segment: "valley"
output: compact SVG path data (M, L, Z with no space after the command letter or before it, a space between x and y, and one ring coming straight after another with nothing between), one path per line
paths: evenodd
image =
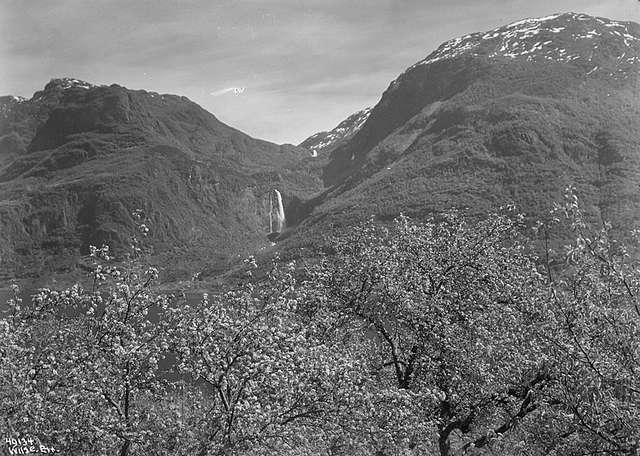
M638 223L640 164L638 157L640 29L637 25L571 13L517 22L492 31L475 33L448 42L393 80L376 105L353 115L329 132L316 134L297 146L272 144L251 138L224 124L186 98L112 86L96 86L74 79L53 80L31 98L2 97L0 128L0 184L2 188L0 251L2 277L34 278L77 273L80 258L91 244L108 243L118 253L132 232L131 212L142 208L152 227L151 238L155 253L163 264L171 257L165 280L185 279L193 271L216 276L244 255L272 249L269 239L269 191L281 192L287 221L280 246L313 245L322 233L338 231L375 215L384 221L402 213L421 219L454 207L476 215L513 203L533 220L542 217L567 185L575 185L585 202L588 215L594 220L608 220L624 229Z
M640 25L576 12L525 19L447 40L391 80L376 101L294 145L261 140L229 125L188 97L58 76L30 97L0 96L0 438L0 455L31 437L62 454L200 456L487 456L640 455L640 273L638 231L640 217ZM353 79L307 82L287 65L272 64L290 43L257 44L255 23L295 34L313 60L322 54L305 21L318 18L306 11L300 24L276 25L279 16L265 12L245 31L257 53L241 74L263 62L264 74L303 79L303 89L294 97L261 80L256 101L241 98L210 103L244 121L261 113L298 128L294 106L301 92L315 113L325 98L339 94L352 106ZM189 43L183 53L153 50L179 63L201 54L226 61L221 73L246 57L207 44L200 49L197 33L186 33L177 13L159 24L181 24L181 32L162 39L162 46ZM251 95L254 88L228 80L219 89L202 91L214 100ZM209 24L223 9L201 18L219 41L238 30ZM175 77L198 73L198 65L172 68ZM339 36L330 63L346 54ZM324 15L312 31L332 28ZM363 39L365 56L379 45ZM283 102L268 102L278 92Z

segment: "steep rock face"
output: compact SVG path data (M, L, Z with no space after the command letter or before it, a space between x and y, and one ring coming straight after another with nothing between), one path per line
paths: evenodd
M4 97L0 100L0 273L10 276L41 275L53 270L73 270L78 255L86 251L89 244L109 243L117 253L125 252L134 227L131 212L141 208L150 221L152 243L157 254L195 256L189 252L200 252L199 257L223 259L229 255L249 251L266 242L265 219L269 214L262 197L275 185L282 191L285 202L308 197L319 189L320 183L306 163L301 149L290 146L280 146L252 138L218 121L215 117L184 97L127 89L118 85L96 86L73 79L53 80L29 100ZM198 266L186 265L195 270Z
M299 146L308 149L311 153L312 157L316 157L321 153L325 153L329 152L341 144L345 142L358 132L371 113L371 108L368 107L351 115L341 122L332 130L317 133L304 140Z
M626 228L640 221L640 198L637 190L640 183L640 80L640 25L572 13L522 21L487 32L476 33L449 41L393 81L358 132L350 140L331 151L328 165L322 171L328 189L304 224L306 238L333 227L347 226L374 213L387 218L402 212L416 216L437 213L452 206L480 214L512 201L533 218L542 217L568 184L575 184L591 216L607 218Z

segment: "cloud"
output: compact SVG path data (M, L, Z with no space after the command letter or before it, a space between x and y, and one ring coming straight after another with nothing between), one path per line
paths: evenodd
M221 89L216 91L210 92L211 97L212 96L219 96L227 94L232 93L235 95L238 95L243 94L246 88L244 87L228 87L230 88Z

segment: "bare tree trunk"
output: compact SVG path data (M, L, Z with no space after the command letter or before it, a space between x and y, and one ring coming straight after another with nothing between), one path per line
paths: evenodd
M438 444L440 455L441 456L448 456L449 454L450 447L449 440L449 433L446 429L441 431L439 435Z
M129 451L130 447L130 442L129 440L125 440L121 448L120 455L121 456L128 456Z

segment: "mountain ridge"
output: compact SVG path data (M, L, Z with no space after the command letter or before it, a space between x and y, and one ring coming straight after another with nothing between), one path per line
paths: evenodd
M301 231L309 238L334 229L342 229L374 215L385 220L401 213L420 218L435 215L453 207L477 216L513 202L531 219L542 219L567 186L574 185L583 197L589 217L613 221L623 231L639 223L640 203L636 190L640 182L640 138L636 132L640 131L640 26L572 12L538 19L527 19L488 31L474 33L447 41L392 80L366 121L350 139L330 151L323 172L326 193L316 201Z
M127 251L127 240L136 232L131 212L141 208L151 222L150 241L156 252L192 258L198 249L206 252L196 265L189 259L183 271L216 268L237 254L246 254L268 244L269 192L276 188L282 195L286 206L308 197L320 188L317 173L309 168L302 156L304 149L255 139L227 125L185 97L128 89L117 84L97 86L73 78L53 79L29 100L2 97L0 110L0 273L12 276L39 276L58 269L73 271L79 256L92 244L108 243L120 256Z
M600 66L600 71L591 72L588 76L613 76L612 71L604 72L602 62L626 65L627 72L622 72L623 77L629 77L628 68L637 66L640 61L640 25L631 22L626 23L593 17L579 13L565 13L538 19L527 19L488 31L474 33L450 40L441 45L424 59L409 67L388 85L380 101L372 110L370 116L349 143L358 143L357 149L361 150L370 148L415 114L427 104L449 98L460 91L461 86L473 83L488 69L512 63L530 64L543 63L563 65L562 71L573 70L586 74L596 66ZM574 45L591 54L579 59L568 60L561 55L573 56L572 52L556 53L557 61L539 52L533 55L527 52L519 55L507 52L513 44L520 47L528 44L534 46L541 39L547 42L549 37L558 42L561 37L563 44L571 44L577 32L585 43L577 41ZM606 37L615 39L614 45L606 48L617 54L614 60L600 49L596 55L598 44L593 42L595 35L579 34L594 27L606 30ZM618 30L609 30L609 25L626 30L631 26L634 34L633 49L632 61L621 62L617 58L630 50L623 48L628 37ZM332 176L330 164L329 173L325 172L325 183L330 186L338 182L349 168L351 153L348 160L342 160L336 164L336 175ZM440 77L439 73L447 72L447 67L458 61L464 61L467 71L448 72L449 80ZM505 48L506 55L493 55L501 39L510 45ZM404 84L411 86L410 93L402 93ZM378 122L383 107L386 112L382 121ZM398 99L397 103L389 106L389 99ZM593 57L598 57L599 64L592 65ZM430 78L439 83L424 84ZM498 34L490 39L481 39L491 34ZM538 28L541 23L552 27ZM524 35L524 39L514 39L519 35ZM540 75L540 81L544 81L546 75ZM513 30L514 24L522 27ZM425 89L430 89L431 93L425 93ZM355 151L356 157L362 152ZM565 47L555 47L561 51ZM548 95L553 95L553 91L548 91ZM532 61L535 56L538 60Z
M585 195L588 214L629 226L638 221L640 171L639 104L640 25L569 13L522 21L449 40L392 80L376 105L351 115L331 130L313 135L298 146L273 144L253 138L225 124L185 97L128 89L116 84L98 86L73 78L54 79L30 99L0 97L0 188L4 197L0 204L0 269L35 275L33 262L69 268L89 243L112 242L120 246L132 232L131 210L143 207L156 230L151 238L157 251L194 258L198 249L206 250L214 261L186 261L178 277L186 276L188 270L220 270L232 257L272 248L270 240L285 242L277 248L303 244L348 227L373 215L385 220L402 212L421 219L455 207L478 215L514 202L532 218L541 218L567 185L574 185ZM281 193L286 224L282 233L269 233L270 196Z
M319 153L323 153L331 150L350 138L360 129L369 116L372 108L367 107L350 115L331 130L316 133L307 138L297 146L304 147L310 150L312 157L317 157Z

